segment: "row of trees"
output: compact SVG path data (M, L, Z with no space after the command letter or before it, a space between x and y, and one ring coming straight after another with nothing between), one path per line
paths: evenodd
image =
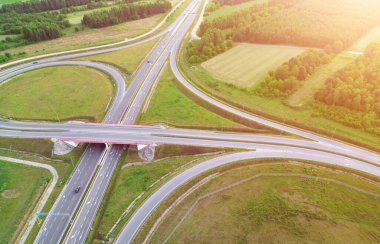
M291 59L287 62L278 67L276 70L270 72L258 85L253 87L252 89L254 93L261 96L272 97L287 97L295 91L302 85L304 80L309 76L319 67L331 61L332 55L327 54L322 51L311 50Z
M44 40L53 39L61 36L61 30L70 26L68 21L65 16L57 13L23 13L9 12L11 13L0 14L0 34L19 34L23 36L25 40L34 42Z
M11 55L13 54L8 53L0 54L0 63L2 63L6 62L14 57L18 57L25 56L26 52L20 52L16 54Z
M153 3L144 4L138 5L139 4L115 7L109 10L97 11L84 15L82 22L83 25L93 28L99 28L117 24L124 22L148 17L149 16L160 13L163 13L171 9L171 3L165 0L160 0Z
M212 57L224 52L232 47L232 42L230 38L222 31L218 29L211 28L204 33L201 40L195 40L190 42L187 46L186 50L186 54L187 58L190 63L198 63L206 60Z
M25 13L40 12L54 10L58 10L63 8L67 8L71 6L86 5L96 0L35 0L33 1L22 1L10 4L6 4L2 5L0 9L0 13L5 13L13 11L20 13Z

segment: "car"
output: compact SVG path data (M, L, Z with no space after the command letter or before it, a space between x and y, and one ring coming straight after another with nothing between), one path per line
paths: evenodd
M151 61L149 60L146 62L149 64L151 64Z
M77 193L80 191L81 187L79 186L76 188L75 188L74 192Z
M36 61L31 64L38 64L38 62Z

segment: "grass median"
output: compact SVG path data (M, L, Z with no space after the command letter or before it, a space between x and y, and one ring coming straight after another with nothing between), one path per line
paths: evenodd
M205 128L223 130L254 130L230 120L210 111L194 102L188 97L182 93L176 85L174 75L166 67L155 89L151 99L149 101L149 107L143 112L139 123L144 124L157 124L162 123L178 127L197 128Z

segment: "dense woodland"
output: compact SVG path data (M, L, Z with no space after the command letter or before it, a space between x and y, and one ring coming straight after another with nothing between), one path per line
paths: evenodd
M263 79L257 86L253 87L253 93L261 96L272 97L279 97L283 98L288 96L299 88L308 77L319 67L330 62L332 56L331 54L327 54L323 51L310 50L298 56L291 59L287 62L278 67L276 70L270 72L268 76Z
M149 16L160 13L163 13L167 11L171 8L171 3L165 0L160 0L153 3L144 4L138 5L130 5L115 7L109 10L96 11L85 15L82 22L85 25L92 28L99 28L113 25L132 20L135 20L148 17Z
M339 71L327 81L324 87L316 93L315 98L318 101L326 105L332 106L343 107L351 111L358 111L363 112L359 119L354 120L347 115L346 110L337 109L342 112L333 114L327 111L327 109L322 110L325 116L355 127L380 127L380 44L372 44L367 49L364 55L351 64Z

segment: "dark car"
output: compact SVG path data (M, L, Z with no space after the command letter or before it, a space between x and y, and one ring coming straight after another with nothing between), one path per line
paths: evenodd
M38 64L38 62L36 61L31 64Z
M78 188L75 188L74 192L77 193L80 191L81 187L76 187Z
M151 61L148 60L147 63L150 64L151 64Z

